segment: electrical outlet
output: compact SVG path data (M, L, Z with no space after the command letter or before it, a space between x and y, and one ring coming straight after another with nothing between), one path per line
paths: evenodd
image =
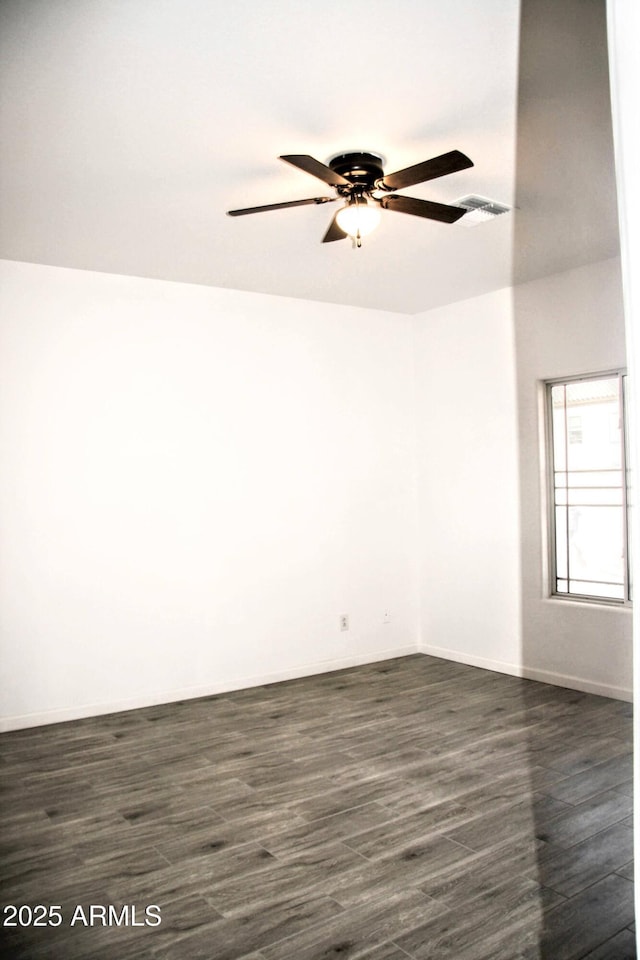
M346 613L340 616L340 631L349 631L349 617Z
M389 624L391 621L391 614L389 610L388 609L384 611L383 616L383 624Z

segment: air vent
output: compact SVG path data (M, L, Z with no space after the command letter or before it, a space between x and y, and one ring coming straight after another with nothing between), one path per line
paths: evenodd
M504 204L482 197L471 195L456 201L457 206L465 208L468 212L457 222L465 226L474 226L478 224L492 219L510 211L510 207Z

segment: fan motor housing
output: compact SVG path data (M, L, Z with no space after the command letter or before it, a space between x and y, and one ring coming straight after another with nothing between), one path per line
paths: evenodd
M361 152L338 155L331 159L328 164L331 169L356 184L373 191L377 180L383 179L384 173L381 157L373 154Z

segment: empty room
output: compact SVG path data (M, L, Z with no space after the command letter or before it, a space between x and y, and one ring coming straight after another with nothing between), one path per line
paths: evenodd
M0 645L0 887L0 956L16 960L626 960L635 959L633 797L633 482L635 443L633 252L638 256L632 131L635 9L631 0L450 0L328 0L319 8L289 0L5 0L0 6Z

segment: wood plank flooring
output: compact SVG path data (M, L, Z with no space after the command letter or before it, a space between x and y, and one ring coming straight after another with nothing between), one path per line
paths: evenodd
M0 737L2 904L60 906L61 925L2 927L4 956L17 960L236 960L628 960L635 958L632 873L631 707L627 704L418 655L330 674L213 697L5 734ZM161 924L146 924L150 904L161 908Z

